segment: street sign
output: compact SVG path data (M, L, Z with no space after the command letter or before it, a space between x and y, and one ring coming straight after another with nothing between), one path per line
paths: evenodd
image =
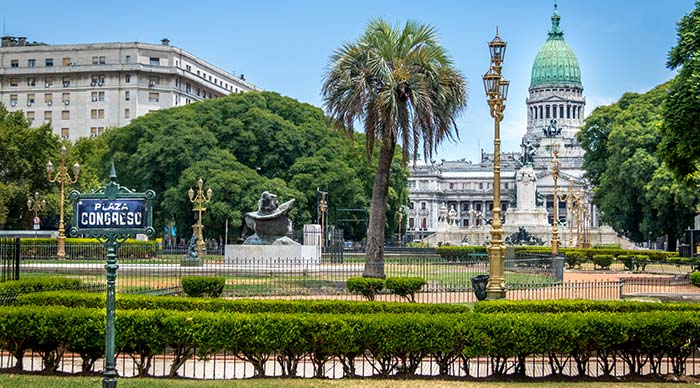
M40 223L40 218L37 216L36 215L33 219L33 224L35 225L39 225Z
M116 175L113 163L110 174L110 182L103 187L88 194L82 194L74 189L69 196L73 202L73 209L72 226L69 232L71 236L83 235L96 238L107 248L106 263L105 267L107 274L106 320L105 343L105 366L103 374L103 388L116 388L118 374L116 370L115 353L115 321L116 273L118 268L116 250L118 245L130 237L134 237L138 234L144 234L148 236L155 236L155 230L152 225L153 214L152 203L156 193L152 190L148 190L144 193L137 193L116 183Z

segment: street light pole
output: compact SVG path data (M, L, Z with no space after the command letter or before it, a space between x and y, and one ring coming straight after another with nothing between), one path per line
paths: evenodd
M193 210L193 211L198 212L197 223L193 227L193 232L197 237L197 244L196 242L198 256L201 257L204 249L202 217L202 212L206 211L206 207L202 207L204 203L210 203L213 192L209 187L206 192L206 198L203 189L203 185L204 181L201 177L197 182L198 188L196 195L192 188L189 189L188 194L191 203L195 204Z
M500 123L503 119L503 114L507 97L509 82L502 77L501 71L506 49L506 43L499 37L497 29L496 35L489 45L491 60L489 71L482 77L487 97L491 115L494 119L494 180L493 217L491 233L491 242L488 249L489 255L489 279L487 287L487 299L504 299L506 293L504 275L504 255L505 249L502 237L503 233L501 221L500 192Z
M566 202L567 202L568 220L569 227L568 246L569 248L573 247L573 214L574 210L573 205L573 180L569 180L569 187Z
M325 247L325 213L328 209L326 196L329 192L321 191L317 188L317 192L321 194L319 202L319 208L321 215L321 248Z
M553 212L552 229L551 252L552 256L557 256L559 252L558 217L558 209L560 200L557 186L560 170L560 160L558 159L559 149L559 144L555 142L552 146L553 157L551 161L551 166L553 182Z
M38 212L46 210L46 201L42 199L41 201L39 200L40 196L38 192L35 192L33 201L30 196L27 201L28 210L33 211L34 215L33 220L33 227L35 231L35 239L37 236L37 232L40 226L40 220L38 216Z
M54 166L50 159L48 162L46 168L48 175L48 181L52 183L58 182L60 185L60 207L59 232L57 248L57 256L60 260L65 258L65 239L64 212L64 202L65 184L75 184L78 179L80 171L80 165L76 162L73 166L73 177L71 177L65 164L66 152L66 147L62 145L60 152L61 158L61 162L56 174L52 179L52 174L54 171Z

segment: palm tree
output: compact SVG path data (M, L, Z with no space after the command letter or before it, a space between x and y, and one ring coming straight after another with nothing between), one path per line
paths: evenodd
M393 27L385 21L377 19L370 22L365 32L356 42L346 43L331 55L322 90L326 111L333 120L352 134L355 121L362 122L366 138L366 149L368 159L372 155L375 145L380 147L378 165L372 194L367 246L367 261L362 276L384 278L383 246L384 242L388 191L391 165L397 143L401 139L403 164L411 157L416 161L419 147L422 143L424 157L429 159L444 139L452 140L458 134L454 118L466 105L466 83L463 76L453 65L444 48L439 44L435 28L410 21L401 28L397 26Z

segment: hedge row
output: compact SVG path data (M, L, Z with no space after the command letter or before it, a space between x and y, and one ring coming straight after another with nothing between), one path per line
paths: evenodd
M23 257L39 259L52 259L56 257L57 253L57 240L52 238L22 238L20 242ZM70 259L91 258L98 254L104 255L104 251L103 244L96 239L92 238L66 238L65 245L66 257ZM157 256L159 249L159 243L153 240L143 241L133 239L129 239L122 243L117 252L120 258L151 258Z
M462 313L471 311L470 307L465 305L445 304L425 304L394 302L367 302L324 300L274 300L240 299L233 300L202 298L186 298L170 296L155 296L124 294L118 294L116 300L116 307L120 310L127 310L144 309L151 310L158 309L188 311L228 312L233 313L316 313L349 314L406 313L447 314ZM64 292L55 291L22 295L17 298L16 304L20 305L81 307L86 308L101 308L105 306L105 294Z
M78 278L42 277L30 278L14 281L0 282L0 304L5 305L14 303L17 297L20 295L53 290L83 290L87 289L91 290L96 288L91 285L87 286Z
M116 319L116 351L131 357L140 376L148 375L155 356L164 355L171 361L169 375L175 376L186 360L196 357L206 357L224 351L252 364L257 376L265 376L267 360L276 360L285 376L296 376L300 360L307 358L313 363L317 377L323 377L326 363L334 358L339 360L347 377L356 377L356 363L365 359L379 376L415 374L421 362L430 355L438 366L440 375L448 375L453 364L458 363L467 373L472 357L489 357L492 374L502 375L511 371L524 376L527 356L547 355L554 374L563 375L567 359L573 360L580 375L585 375L589 364L599 364L605 377L612 374L616 362L624 362L632 375L641 374L643 366L650 365L652 374L662 374L661 359L667 356L671 361L673 374L685 374L686 360L700 341L700 317L693 312L537 314L373 314L351 315L309 314L241 314L152 310L118 311ZM0 307L0 333L3 350L14 356L18 367L22 366L22 357L30 349L42 355L45 371L52 372L58 370L64 351L76 352L82 358L84 371L89 371L102 354L104 333L104 312L100 309L74 309L62 307Z
M483 301L474 305L474 312L483 313L557 313L590 312L628 313L639 312L670 311L700 311L700 304L686 303L657 303L634 301L595 301L580 299L574 300L544 300L522 301L511 301L505 300Z

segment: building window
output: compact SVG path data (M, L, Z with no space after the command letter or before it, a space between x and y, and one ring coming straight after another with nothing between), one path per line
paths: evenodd
M44 120L47 121L52 121L52 111L44 111Z
M96 137L97 135L97 127L91 127L90 130L90 137Z
M148 94L149 102L159 102L159 93L152 93L152 92Z
M99 64L106 64L106 57L104 56L100 56L99 59Z
M10 97L10 105L13 107L17 105L18 95L16 94L11 94Z
M545 108L546 114L545 116L548 120L550 117L550 107L548 104Z
M35 95L33 94L28 94L27 97L27 106L32 106L35 102Z
M105 81L105 76L103 75L93 75L91 78L91 86L100 86L104 85Z
M46 88L54 86L53 85L54 80L53 77L45 77L45 86Z
M149 65L154 66L160 66L160 58L156 57L150 57L149 60Z
M426 202L421 202L421 210L425 210L427 205Z
M191 93L191 85L190 83L186 83L185 88L187 93Z
M53 67L53 58L46 58L45 62L45 66L48 67Z
M160 84L160 77L158 76L149 76L149 87L155 86Z
M196 88L196 95L199 96L200 96L200 88Z
M70 135L70 133L69 128L62 128L61 131L61 135L64 139L68 139Z
M27 78L27 86L36 86L36 79L34 77L31 77Z
M27 111L26 114L26 118L31 121L34 121L35 117L35 112L33 111Z
M18 68L19 66L19 61L15 59L13 59L10 64L12 68Z
M28 67L33 68L36 66L36 59L28 59Z
M73 64L70 57L64 57L62 60L63 67L64 66L69 66L73 65Z
M61 119L64 120L70 120L70 111L66 110L63 110L61 113Z
M10 86L17 87L19 82L19 79L17 78L11 78L10 81Z
M131 75L129 74L125 74L125 83L130 83L131 79Z
M130 99L130 91L125 91L125 101L129 101Z
M198 77L199 75L200 77L200 72L198 69L196 73Z
M99 93L98 91L98 101L105 101L105 92L100 91Z
M70 76L66 76L62 78L63 86L64 87L69 87L71 82L71 78Z
M128 119L129 117L130 119L130 111L127 107L124 112L124 117Z
M125 60L126 63L129 64L131 63L131 57L130 55L126 55Z
M92 109L91 112L91 118L94 119L104 119L104 109Z
M62 93L62 103L65 105L69 105L70 103L70 93Z
M53 103L53 94L51 93L46 93L44 96L44 98L46 105L51 106Z

